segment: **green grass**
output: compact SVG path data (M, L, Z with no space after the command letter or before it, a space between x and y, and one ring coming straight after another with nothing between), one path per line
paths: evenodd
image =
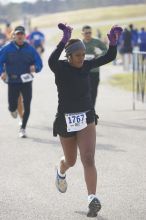
M142 16L146 16L146 4L138 4L140 5L135 5L117 6L103 7L91 9L88 9L73 11L58 13L47 15L37 17L32 19L32 26L45 27L57 26L58 22L64 22L70 24L92 23L93 22L105 21L126 18Z
M124 89L128 91L132 91L132 74L130 73L123 73L125 74L118 73L120 74L116 74L112 76L109 80L109 83L113 86L120 87L118 88Z

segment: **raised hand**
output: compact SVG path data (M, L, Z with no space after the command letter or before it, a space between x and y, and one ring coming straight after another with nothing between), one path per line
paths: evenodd
M71 38L72 28L69 26L64 25L66 24L60 23L59 22L58 27L59 29L63 31L63 36L61 40L65 45L69 40Z
M66 25L62 23L60 23L59 22L58 27L60 30L64 30L66 27Z
M111 29L109 34L107 34L108 38L110 43L108 43L112 46L113 46L117 45L117 43L121 35L123 30L122 27L118 26L113 26Z

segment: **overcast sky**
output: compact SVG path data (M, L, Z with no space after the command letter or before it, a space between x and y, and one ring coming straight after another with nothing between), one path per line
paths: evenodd
M20 3L26 1L32 3L36 1L37 0L0 0L0 3L5 4L10 3L8 2L13 2Z

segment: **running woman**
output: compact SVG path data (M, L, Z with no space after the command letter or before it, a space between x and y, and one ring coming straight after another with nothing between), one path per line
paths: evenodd
M94 58L90 60L84 60L85 56L85 45L80 39L70 39L71 37L72 28L63 24L59 24L58 26L63 32L63 37L60 42L50 56L48 61L50 69L55 73L55 82L57 86L58 94L58 109L54 123L53 132L55 136L59 135L60 141L63 149L64 155L61 159L56 171L56 187L61 193L65 193L67 189L66 171L75 164L77 157L77 148L79 148L81 160L84 169L84 173L88 194L89 210L87 214L88 217L95 217L101 208L100 201L96 195L97 175L94 157L95 153L96 140L95 119L95 114L90 89L90 79L89 74L91 69L101 66L115 59L117 52L117 41L122 31L122 27L113 27L108 35L109 41L110 42L108 52L103 56L98 58ZM65 48L67 60L59 60L60 55Z
M0 74L2 79L4 79L5 75L5 71L6 72L8 79L8 96L9 110L13 118L17 118L17 111L18 99L21 93L23 99L24 111L22 120L22 124L19 132L19 136L23 138L26 137L26 131L25 131L28 119L29 119L30 112L30 108L32 96L32 84L33 78L32 73L35 72L40 72L42 68L42 61L39 55L33 47L28 44L25 40L25 30L23 26L19 26L15 28L14 33L14 40L4 47L2 49L0 52Z

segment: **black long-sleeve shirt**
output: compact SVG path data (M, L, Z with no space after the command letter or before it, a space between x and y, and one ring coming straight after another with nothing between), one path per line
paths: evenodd
M109 46L109 48L107 52L104 56L90 60L85 60L82 67L78 68L71 66L67 60L59 60L59 58L65 46L64 43L60 42L57 47L52 53L49 58L48 63L50 68L55 74L55 82L57 86L58 94L58 112L61 113L71 113L87 111L94 108L91 100L90 81L89 75L91 69L101 66L115 59L117 53L117 49L116 46Z

